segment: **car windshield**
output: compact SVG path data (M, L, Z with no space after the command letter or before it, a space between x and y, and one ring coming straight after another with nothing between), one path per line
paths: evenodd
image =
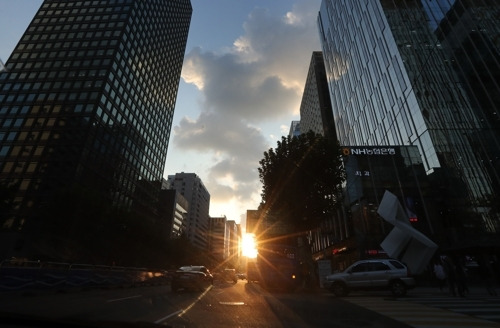
M124 327L129 326L218 327L497 327L500 321L500 0L0 0L0 327Z

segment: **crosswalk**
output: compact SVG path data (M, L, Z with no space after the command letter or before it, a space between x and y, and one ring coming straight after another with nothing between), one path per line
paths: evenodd
M500 323L500 297L488 297L466 298L461 298L441 297L443 298L429 297L427 298L421 297L412 300L415 302L429 306L446 309L458 313L466 314L475 317Z
M500 297L470 298L434 297L391 298L356 296L343 298L347 301L387 316L413 327L422 328L459 327L475 328L500 327Z

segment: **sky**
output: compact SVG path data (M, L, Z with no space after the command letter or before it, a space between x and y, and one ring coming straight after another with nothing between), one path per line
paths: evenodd
M244 223L247 209L257 209L261 199L262 186L258 174L259 162L263 157L264 152L277 146L277 141L289 132L291 121L300 119L299 108L312 52L320 50L319 35L316 22L321 0L191 0L193 11L165 166L164 177L182 172L195 173L199 176L210 194L210 216L224 216L239 223ZM6 61L43 1L39 0L0 0L0 60Z

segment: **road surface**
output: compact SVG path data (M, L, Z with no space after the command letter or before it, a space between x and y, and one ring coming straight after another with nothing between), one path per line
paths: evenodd
M292 293L262 290L259 285L240 280L236 284L228 282L217 282L210 288L203 292L195 291L182 291L173 293L167 285L104 290L100 289L81 291L59 292L51 291L27 293L0 293L0 312L4 313L4 318L0 317L0 327L8 327L2 325L6 317L5 313L13 313L14 322L20 323L27 318L44 318L50 321L44 327L56 322L81 323L86 326L114 327L130 323L137 327L151 326L190 327L329 327L337 328L364 327L387 327L392 328L409 327L500 327L500 318L494 316L500 305L500 298L492 298L485 300L469 298L465 300L449 298L445 295L437 295L420 293L416 290L410 292L408 297L397 299L386 293L355 293L345 298L338 298L329 292L321 291L299 291ZM454 305L460 312L435 304L445 304L440 302ZM36 319L23 327L38 326ZM476 311L474 315L469 315L474 303Z

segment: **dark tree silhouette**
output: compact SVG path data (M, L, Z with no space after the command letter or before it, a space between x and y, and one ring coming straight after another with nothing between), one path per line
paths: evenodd
M316 228L322 220L333 216L337 207L340 203L342 184L345 179L345 171L342 164L340 147L321 135L311 132L295 137L282 137L275 149L270 149L264 153L264 158L259 162L261 166L258 170L260 179L263 185L261 208L268 216L288 225L290 230L294 233L299 233Z

